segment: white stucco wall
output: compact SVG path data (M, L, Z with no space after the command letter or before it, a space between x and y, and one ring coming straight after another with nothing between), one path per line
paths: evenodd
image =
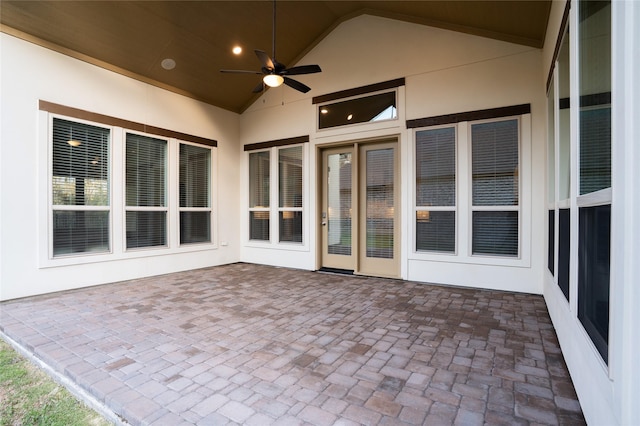
M363 15L343 23L311 50L298 65L319 63L323 73L299 77L313 89L305 95L284 86L269 90L241 116L241 144L246 144L310 134L308 179L310 192L304 193L310 228L308 250L291 254L280 249L277 244L262 245L249 242L245 226L242 238L242 261L262 263L266 259L274 259L279 265L309 269L318 269L317 245L317 149L324 144L397 135L400 142L402 194L402 243L401 263L402 277L418 281L492 288L542 294L542 276L544 265L544 213L545 105L541 50L513 44L385 18ZM414 253L412 233L413 180L413 132L407 129L404 120L514 105L531 103L529 146L522 146L523 166L529 173L522 173L524 193L522 201L523 235L521 258L515 262L503 262L466 256L430 256ZM391 122L357 125L350 128L316 131L316 106L311 104L312 97L394 79L405 77L406 85L399 90L399 120ZM241 204L242 222L248 224L247 159L246 153L242 160Z
M1 79L0 184L0 300L25 296L233 262L239 260L238 182L239 174L235 166L239 161L239 115L143 83L46 49L2 33L0 40ZM114 256L111 260L73 265L72 261L44 265L39 255L43 240L47 238L48 229L42 229L40 217L47 204L41 192L42 179L47 170L40 160L48 148L41 135L46 133L46 114L38 110L39 100L46 101L206 138L218 140L214 181L217 203L215 215L218 227L213 231L217 247L185 252L175 249L149 251L148 255Z

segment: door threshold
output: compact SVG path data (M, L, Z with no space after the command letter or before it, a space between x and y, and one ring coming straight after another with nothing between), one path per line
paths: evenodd
M325 273L329 273L345 275L354 275L354 270L343 269L326 267L322 267L317 271L320 272Z

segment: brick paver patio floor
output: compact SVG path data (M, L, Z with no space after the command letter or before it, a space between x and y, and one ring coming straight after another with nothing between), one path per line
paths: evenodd
M357 424L495 425L504 424L585 424L542 296L439 286L404 281L334 275L246 264L234 264L1 303L0 330L59 373L67 377L130 424L178 425Z

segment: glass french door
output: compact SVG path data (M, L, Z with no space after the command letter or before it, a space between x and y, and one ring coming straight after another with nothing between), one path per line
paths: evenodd
M322 268L348 270L357 274L392 277L399 277L398 204L399 197L397 157L397 142L357 144L324 150L322 156L322 209L321 216Z
M322 267L349 270L355 270L355 251L353 247L354 235L352 223L355 192L354 187L355 177L353 173L352 163L355 159L353 147L347 147L327 150L323 151L323 181L322 196L323 200L321 221L322 227L322 248L323 252Z

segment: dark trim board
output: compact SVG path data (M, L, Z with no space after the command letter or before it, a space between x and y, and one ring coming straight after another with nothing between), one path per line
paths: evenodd
M407 128L412 128L427 127L436 125L451 124L466 121L473 121L487 119L499 118L527 114L531 112L531 108L530 104L522 104L518 105L496 108L443 115L416 119L407 120L406 125Z
M566 4L557 39L553 56L548 74L546 85L546 92L549 92L550 85L553 78L553 73L555 66L559 53L565 32L568 25L569 15L571 4L571 0L568 0Z
M41 100L39 102L39 109L51 113L58 114L70 117L94 122L106 125L122 127L126 129L182 140L212 147L217 147L217 141L197 136L148 125L102 114Z
M250 151L270 148L275 147L306 143L310 141L309 134L308 135L296 137L281 139L250 144L244 145L244 151Z
M312 104L317 104L349 97L371 93L383 90L395 88L405 85L405 78L399 78L397 79L383 82L341 91L318 96L312 98Z

